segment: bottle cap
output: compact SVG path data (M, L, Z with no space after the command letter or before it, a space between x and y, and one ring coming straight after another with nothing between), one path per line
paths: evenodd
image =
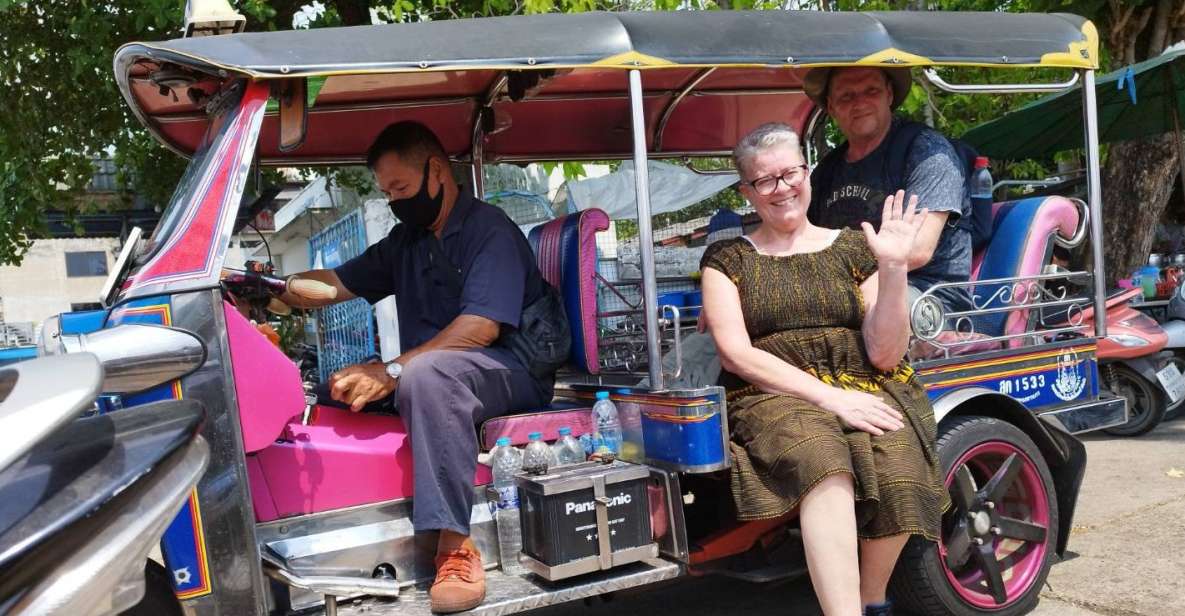
M559 428L558 432L559 436L563 436L570 435L573 430L569 427L565 426Z
M629 395L631 394L631 390L627 388L624 388L616 390L616 393L620 395Z
M604 390L596 392L596 400L605 400L609 399L610 392Z
M528 438L533 441L536 440L542 440L542 433L540 432L531 432L533 433L529 433Z
M990 168L990 158L983 156L976 157L974 165L976 169L983 168Z
M496 446L510 446L511 442L509 437L499 437L496 441Z

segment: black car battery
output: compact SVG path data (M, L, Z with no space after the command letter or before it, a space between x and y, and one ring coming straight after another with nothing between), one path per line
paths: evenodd
M658 556L658 548L652 537L647 486L650 473L647 467L617 460L611 463L587 462L558 468L546 475L518 474L516 478L519 491L522 534L522 564L533 573L553 581Z

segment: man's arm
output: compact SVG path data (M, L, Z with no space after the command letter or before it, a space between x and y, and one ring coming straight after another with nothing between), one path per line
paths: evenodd
M906 166L906 195L918 195L918 209L925 209L928 213L908 259L908 266L911 271L924 266L930 262L947 224L953 224L964 213L965 199L965 179L961 161L950 142L935 131L923 130L911 145Z
M938 244L941 235L944 229L950 213L943 211L941 212L928 212L916 238L914 246L908 258L908 267L910 271L917 269L929 263Z
M331 397L336 400L350 404L352 411L360 411L367 403L390 396L398 388L398 381L387 374L385 363L369 363L349 366L331 375L329 382ZM417 356L433 350L461 350L488 347L498 339L501 328L497 322L476 315L460 314L444 329L428 341L400 355L395 361L405 367Z
M318 299L306 298L287 291L279 297L282 301L291 306L301 308L318 308L353 299L357 297L347 289L333 270L326 269L312 270L287 277L290 289L293 280L304 279L317 281L335 288L337 293L334 299Z

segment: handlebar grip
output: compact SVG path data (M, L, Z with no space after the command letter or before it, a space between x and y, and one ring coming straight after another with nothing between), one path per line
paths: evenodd
M297 296L308 299L319 300L335 299L337 296L337 289L330 285L315 280L303 278L291 278L288 282L287 287L288 291Z

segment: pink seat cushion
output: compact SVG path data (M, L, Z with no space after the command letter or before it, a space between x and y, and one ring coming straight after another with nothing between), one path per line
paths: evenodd
M414 490L411 444L402 420L393 416L358 414L331 407L318 406L311 425L305 426L296 421L288 423L284 440L258 452L259 473L248 473L254 498L264 500L255 506L258 521L268 521L268 513L280 518L410 497ZM475 486L488 484L490 480L489 468L479 464L473 482Z

